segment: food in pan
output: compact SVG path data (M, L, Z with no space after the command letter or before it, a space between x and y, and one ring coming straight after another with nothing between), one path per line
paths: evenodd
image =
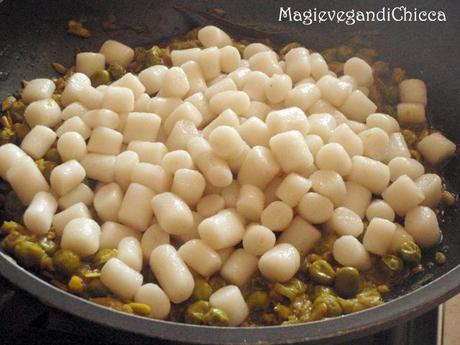
M424 248L437 246L443 237L438 222L438 210L455 202L455 197L446 190L436 168L454 154L457 146L440 132L428 127L426 119L427 91L424 81L405 78L404 71L377 60L376 52L357 41L318 53L291 42L278 51L265 44L235 41L218 27L209 26L190 32L185 40L173 40L168 47L132 48L114 40L105 41L99 53L83 52L76 55L76 66L68 70L56 63L64 77L26 81L17 95L3 100L0 160L3 249L22 265L39 273L58 287L108 307L153 318L216 326L247 326L285 324L314 321L378 306L393 286L423 271L421 259ZM441 251L435 257L440 265L446 258Z

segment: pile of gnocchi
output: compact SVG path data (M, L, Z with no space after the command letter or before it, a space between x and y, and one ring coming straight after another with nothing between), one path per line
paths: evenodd
M76 55L76 71L68 79L58 102L52 98L56 85L51 79L32 79L22 91L22 100L26 105L24 117L30 130L19 145L9 143L0 147L0 176L8 182L26 208L23 217L24 226L37 237L44 236L52 229L56 234L60 248L72 251L82 258L91 257L104 248L117 249L117 255L109 259L100 269L100 281L118 298L150 305L150 317L161 319L169 318L171 304L182 304L192 297L196 280L219 274L227 284L209 295L209 305L224 312L230 326L238 326L248 318L249 310L245 295L245 286L257 273L270 282L286 283L297 274L304 259L328 233L337 236L332 248L333 259L340 266L350 266L363 273L372 268L372 258L392 253L405 241L413 241L422 248L436 246L442 237L435 211L443 191L441 176L426 170L424 164L411 156L399 123L418 125L426 122L427 91L424 81L408 78L400 83L396 118L377 111L377 105L367 96L374 81L373 69L362 58L352 57L347 60L340 76L331 71L322 56L303 47L294 47L282 56L263 43L250 43L241 54L227 33L214 26L206 26L197 31L201 47L170 51L172 66L154 65L136 73L127 73L108 85L93 86L90 78L111 63L127 67L134 58L134 49L114 40L105 41L98 53L83 52ZM417 149L427 166L439 165L455 153L456 145L439 132L433 132L418 142ZM52 148L56 148L62 162L46 178L35 162L43 157ZM143 273L147 266L156 281L145 283Z

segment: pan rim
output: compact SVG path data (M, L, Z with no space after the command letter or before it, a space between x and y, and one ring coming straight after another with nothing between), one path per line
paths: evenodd
M26 291L44 303L55 308L73 315L101 325L150 337L159 338L171 341L206 344L293 344L303 342L318 343L326 341L337 342L370 334L390 327L419 315L435 307L460 291L460 264L428 284L377 307L351 314L331 319L302 324L283 326L249 327L219 327L199 326L169 321L156 320L120 312L98 305L82 298L59 289L20 266L6 254L0 251L0 274L16 286Z

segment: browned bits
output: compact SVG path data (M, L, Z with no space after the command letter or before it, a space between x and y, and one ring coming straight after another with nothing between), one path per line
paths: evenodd
M400 68L394 68L392 74L392 78L395 83L399 83L405 79L406 79L406 74L404 70Z
M446 261L447 259L445 254L439 251L438 250L435 254L435 261L437 265L443 265Z
M63 75L65 75L67 72L67 68L63 65L59 63L55 62L54 62L51 64L54 70L59 73Z
M442 201L448 206L452 206L456 203L457 199L456 195L446 190L445 189L442 193Z
M67 32L78 37L85 38L89 38L91 35L90 31L83 26L82 22L74 20L69 20L67 24L68 27Z

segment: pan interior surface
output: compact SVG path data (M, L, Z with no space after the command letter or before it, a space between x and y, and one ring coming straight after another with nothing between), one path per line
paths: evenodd
M59 62L70 67L76 51L96 51L105 40L112 38L133 46L150 46L171 37L179 36L198 25L214 23L236 37L251 40L270 39L275 45L295 41L317 50L339 45L357 34L366 34L383 59L395 67L399 66L407 70L407 76L425 80L428 87L428 114L431 125L440 129L459 146L460 143L460 124L457 113L460 108L460 66L457 62L460 51L460 23L457 19L460 14L460 4L437 1L435 9L430 1L411 1L405 5L409 8L444 10L447 15L447 22L425 22L357 23L351 26L341 23L318 23L307 26L295 22L278 21L280 2L273 1L240 1L236 2L220 1L125 1L97 2L76 0L44 3L39 6L33 1L6 1L0 2L0 30L3 34L0 50L0 95L2 99L18 88L21 80L54 75L50 62ZM460 209L457 205L446 210L440 223L444 236L443 245L448 258L444 266L433 265L420 275L392 292L389 303L377 308L339 318L302 325L251 329L235 328L208 328L140 318L108 310L56 289L8 260L4 254L0 253L0 272L12 282L57 308L102 324L151 336L191 343L272 343L319 342L325 339L343 341L345 335L363 335L389 326L427 310L451 296L460 289ZM460 193L460 159L457 155L442 169L448 189L456 194ZM85 40L65 33L67 20L84 18L93 36ZM295 9L351 9L342 2L301 1L295 3ZM102 31L101 22L110 14L116 15L123 28L112 31ZM370 5L368 1L356 1L353 9L381 9L382 5ZM225 13L224 18L208 13L211 8L222 8ZM433 253L427 253L427 258L433 258Z

